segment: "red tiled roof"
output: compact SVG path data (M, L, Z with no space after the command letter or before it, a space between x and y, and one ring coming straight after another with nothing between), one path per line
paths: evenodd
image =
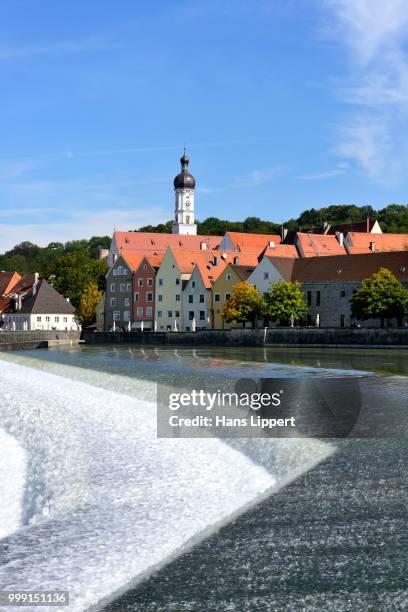
M296 241L299 251L301 257L329 256L330 255L345 255L346 251L345 247L340 245L335 235L310 234L298 232Z
M375 253L350 255L346 256L337 256L306 258L300 258L295 261L292 276L292 280L298 280L302 282L343 282L362 281L370 276L381 268L385 268L389 270L401 281L408 282L408 251L399 252Z
M274 242L276 246L281 243L281 238L279 235L259 234L252 234L240 232L227 231L225 236L228 237L235 248L241 251L257 251L259 252L267 247L269 242Z
M16 272L0 272L0 296L8 294L19 280L21 280L21 275Z
M164 252L171 245L173 248L200 249L201 243L206 243L208 249L216 248L223 237L217 236L200 236L145 232L127 232L115 231L114 237L119 252L132 250L148 254L151 252Z
M266 248L262 255L262 256L266 256L275 257L273 256L282 257L296 258L300 256L299 255L296 246L293 244L278 244L273 248L269 248L271 247Z
M389 234L385 233L381 234L370 234L355 232L348 232L345 240L347 251L351 254L376 252L399 251L408 250L408 234Z

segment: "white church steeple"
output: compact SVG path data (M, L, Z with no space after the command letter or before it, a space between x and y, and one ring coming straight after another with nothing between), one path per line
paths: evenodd
M176 176L174 180L175 198L175 219L172 226L172 234L197 235L197 226L195 222L194 197L196 184L194 177L190 174L188 169L189 163L189 159L186 153L186 149L184 149L184 153L180 160L181 164L181 173Z

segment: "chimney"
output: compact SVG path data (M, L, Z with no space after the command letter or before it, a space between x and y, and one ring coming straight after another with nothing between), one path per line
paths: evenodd
M223 253L222 256L223 260L226 260L227 258L227 253Z
M208 247L207 243L202 241L201 243L200 241L200 250L204 250L203 251L208 249Z
M18 307L19 303L19 299L18 295L14 295L13 298L13 312L17 312L19 309Z
M32 288L32 295L35 296L37 291L37 288L39 280L39 275L38 273L34 273L34 282Z
M342 246L344 245L344 236L343 232L336 232L336 234L338 241L341 247Z
M220 264L220 256L218 255L217 254L214 258L214 264L215 266L219 266Z
M375 242L371 241L369 244L369 247L372 252L375 252Z
M369 218L367 215L366 224L366 232L369 233L370 233L369 226Z
M268 243L268 247L271 248L275 248L275 242L271 240Z
M288 229L283 227L282 225L281 234L281 239L283 243L286 238L288 233Z
M238 256L234 256L233 261L234 265L238 265L239 260Z

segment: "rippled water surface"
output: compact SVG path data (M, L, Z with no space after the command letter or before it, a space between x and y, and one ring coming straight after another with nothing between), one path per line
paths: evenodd
M383 351L296 349L217 349L110 347L81 347L0 355L0 437L3 453L0 475L7 487L8 505L0 501L0 588L70 588L74 609L160 611L403 610L408 609L408 571L407 544L408 486L407 352ZM361 440L246 440L227 443L216 440L157 440L154 433L156 382L189 383L204 374L209 383L227 384L240 377L314 377L355 376L364 381L364 400L368 413L374 397L384 411L395 410L400 438ZM9 487L8 470L16 472L15 486Z

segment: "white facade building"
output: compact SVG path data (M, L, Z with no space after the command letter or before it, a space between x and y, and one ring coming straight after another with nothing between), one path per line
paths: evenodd
M196 331L210 329L211 288L211 283L207 282L207 287L198 266L196 265L190 278L186 283L185 287L182 293L184 329L186 331Z

